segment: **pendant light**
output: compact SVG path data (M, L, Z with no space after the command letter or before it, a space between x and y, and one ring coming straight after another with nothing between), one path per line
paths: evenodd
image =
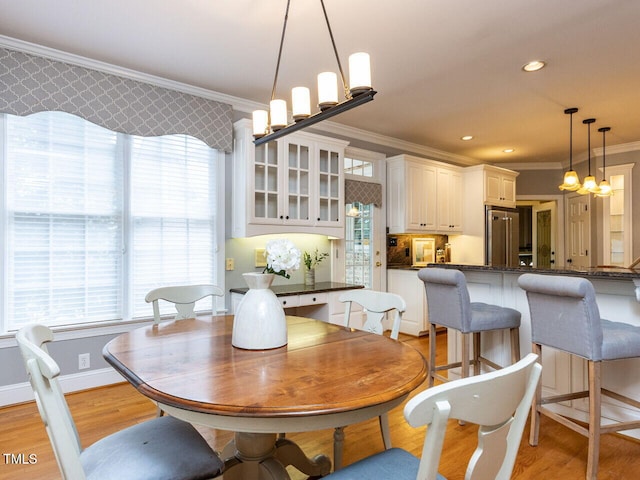
M563 183L559 187L560 190L576 191L581 187L577 173L573 170L572 163L572 118L573 114L577 112L578 108L568 108L563 112L570 115L570 134L569 169L564 175L564 179Z
M583 119L583 124L586 124L588 128L588 174L585 178L581 188L577 192L582 195L590 193L596 194L599 193L599 188L596 181L595 177L591 173L591 160L590 137L590 125L597 120L593 118L589 118L584 120Z
M600 197L608 197L613 195L613 191L607 179L606 174L606 155L605 150L606 146L605 141L605 136L606 132L611 131L610 127L602 127L597 130L602 133L602 150L603 162L602 173L603 171L602 179L599 185L599 192L594 195Z
M292 99L293 123L289 124L287 114L287 105L285 100L275 98L277 82L291 0L287 0L286 9L277 60L269 110L257 110L253 112L253 128L254 144L257 146L319 122L373 100L376 92L371 85L370 59L368 54L363 52L354 53L349 58L349 83L347 84L323 0L320 1L340 75L340 81L343 87L345 100L340 103L338 92L338 76L333 72L323 72L318 75L318 106L320 111L312 114L310 104L310 93L308 87L295 87L292 91Z

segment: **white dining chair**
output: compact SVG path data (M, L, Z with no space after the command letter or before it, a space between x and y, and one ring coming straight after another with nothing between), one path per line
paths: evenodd
M214 285L203 284L201 285L192 285L170 286L162 287L154 289L148 292L144 300L148 303L152 303L155 323L161 322L159 299L174 304L176 309L176 314L174 320L192 318L195 316L194 309L197 301L210 296L224 296L224 292L218 287Z
M345 303L345 327L352 327L352 302L359 304L363 309L366 319L363 325L359 329L380 335L384 334L384 321L388 312L394 312L390 336L394 340L398 339L402 314L406 309L406 303L402 297L393 293L363 289L354 289L341 294L339 301ZM334 437L334 468L339 469L342 465L344 434L344 425L335 428ZM379 416L379 421L383 442L385 449L392 448L391 439L387 413Z
M465 480L483 479L508 480L511 476L529 411L540 377L542 369L536 354L528 354L523 360L499 370L460 379L429 388L413 397L404 408L405 419L413 427L427 426L421 459L403 449L393 448L365 458L323 478L330 480L370 480L377 479L400 480L446 480L438 471L448 420L455 419L480 425L478 432L478 444L466 467Z
M49 354L45 343L53 341L53 333L48 327L41 325L28 325L17 332L16 339L25 364L40 415L45 425L63 480L121 479L140 480L198 480L218 477L223 472L223 462L192 425L169 416L154 419L140 423L105 437L85 449L82 448L78 432L58 381L60 367Z

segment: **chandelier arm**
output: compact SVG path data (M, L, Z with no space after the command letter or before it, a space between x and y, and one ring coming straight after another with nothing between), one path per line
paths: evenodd
M279 48L276 67L273 84L271 96L271 100L275 100L275 94L278 76L281 59L286 30L290 5L290 0L287 0L287 5L283 25L282 33Z
M350 99L351 97L346 81L343 69L340 60L336 46L334 38L330 24L325 6L323 0L320 0L330 37L332 45L337 62L342 82L345 95L345 98Z

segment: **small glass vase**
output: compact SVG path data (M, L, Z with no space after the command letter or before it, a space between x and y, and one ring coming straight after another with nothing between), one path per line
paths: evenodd
M306 269L304 273L304 285L307 286L315 286L315 269Z
M270 288L274 278L275 274L249 273L244 273L243 277L250 288L241 300L235 312L232 335L232 345L238 348L250 350L263 350L277 348L287 344L287 325L284 310L279 300Z

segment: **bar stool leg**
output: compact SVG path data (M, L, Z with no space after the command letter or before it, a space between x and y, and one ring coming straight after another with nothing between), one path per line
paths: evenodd
M511 328L510 332L511 352L512 356L511 360L512 364L517 363L521 358L520 353L519 332L519 328Z
M461 356L462 354L461 363L461 378L469 377L469 357L470 353L469 348L470 347L469 342L470 344L469 338L470 334L462 333L462 347Z
M429 366L428 364L429 372L429 387L432 387L434 384L436 369L436 325L432 323L429 323Z
M481 353L481 332L473 332L473 359L474 375L479 375L481 372L481 359L480 361Z
M598 471L601 428L601 368L602 362L588 361L589 391L589 424L588 447L587 470L586 476L587 480L596 480Z
M541 404L542 394L542 378L537 385L535 394L532 402L530 426L530 433L529 444L532 446L537 446L539 437L540 415L538 408ZM540 344L533 343L532 346L532 352L538 355L538 362L542 365L542 348Z

